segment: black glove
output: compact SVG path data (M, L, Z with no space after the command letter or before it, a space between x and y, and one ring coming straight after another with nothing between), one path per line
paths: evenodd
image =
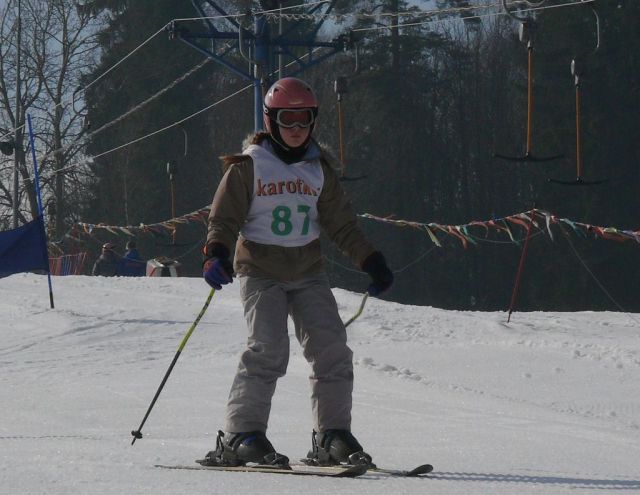
M366 291L372 296L377 296L391 287L394 279L393 274L387 265L384 257L381 252L375 251L366 258L362 265L362 270L368 274L372 278L372 282Z
M214 243L206 247L205 251L208 258L204 261L203 268L203 276L206 282L213 288L217 290L221 289L223 284L224 285L232 282L234 273L233 266L229 258L229 250L223 245L218 243Z

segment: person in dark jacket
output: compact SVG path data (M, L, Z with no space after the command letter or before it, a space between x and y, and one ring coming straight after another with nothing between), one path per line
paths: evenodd
M125 255L120 261L120 265L118 269L118 275L125 276L144 276L146 269L146 261L142 260L136 245L135 241L132 240L127 242Z
M118 275L118 266L120 261L120 257L114 250L116 246L112 243L105 243L102 247L102 253L96 261L93 267L92 275L97 276L106 276L110 277Z
M127 242L126 247L126 251L124 255L124 258L134 260L140 260L141 258L138 250L135 241L132 240Z

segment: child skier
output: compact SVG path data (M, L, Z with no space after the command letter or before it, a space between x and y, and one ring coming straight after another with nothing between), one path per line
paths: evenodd
M216 448L200 462L206 465L243 465L249 462L287 466L288 459L276 451L266 436L267 424L277 379L285 374L289 358L288 315L293 319L296 336L313 371L310 378L314 429L309 457L315 464L360 463L372 464L371 459L350 431L353 381L352 352L347 345L346 332L322 264L319 236L321 228L334 243L373 279L368 294L377 295L391 287L394 278L382 255L366 240L335 173L322 149L311 137L318 111L317 100L310 86L299 79L288 77L274 83L265 95L263 116L266 132L255 134L241 155L222 157L226 171L215 193L210 214L203 275L208 284L218 290L233 280L234 270L238 275L249 335L228 399L225 432L219 432ZM235 244L234 266L230 260L231 250Z

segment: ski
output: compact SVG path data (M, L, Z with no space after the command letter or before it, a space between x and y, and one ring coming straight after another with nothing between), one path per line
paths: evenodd
M185 470L203 470L220 471L243 472L252 472L274 474L299 475L308 476L317 476L353 478L357 477L367 472L367 466L363 465L324 467L311 466L294 464L288 468L284 467L280 468L272 466L259 465L231 466L214 466L192 465L167 465L157 464L154 466L162 469Z
M367 473L375 473L389 476L400 477L418 477L432 472L434 468L431 464L422 464L409 470L391 469L376 467L367 467ZM312 464L306 464L310 461L306 459L301 459L302 464L292 464L292 466L302 466L314 467L318 469L331 469L339 466L316 466ZM343 464L342 467L348 467L352 465Z
M416 477L430 473L433 471L433 466L430 464L424 464L416 467L410 470L384 469L386 468L369 468L368 471L374 473L379 473L388 475L392 476L407 477Z

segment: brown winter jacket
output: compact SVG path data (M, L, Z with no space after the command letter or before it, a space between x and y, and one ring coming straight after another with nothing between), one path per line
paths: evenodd
M319 238L301 247L286 247L256 243L242 237L239 233L245 221L252 201L254 176L252 159L245 154L222 158L227 168L214 196L208 222L208 232L205 254L210 256L215 244L222 244L230 252L235 243L234 269L238 274L258 276L268 276L281 280L294 280L323 270L322 256ZM324 184L317 203L319 221L321 228L331 241L360 268L363 262L375 249L368 241L357 224L357 218L353 211L327 154L321 149L320 160L324 176ZM257 134L246 144L258 143L265 138L264 134Z

